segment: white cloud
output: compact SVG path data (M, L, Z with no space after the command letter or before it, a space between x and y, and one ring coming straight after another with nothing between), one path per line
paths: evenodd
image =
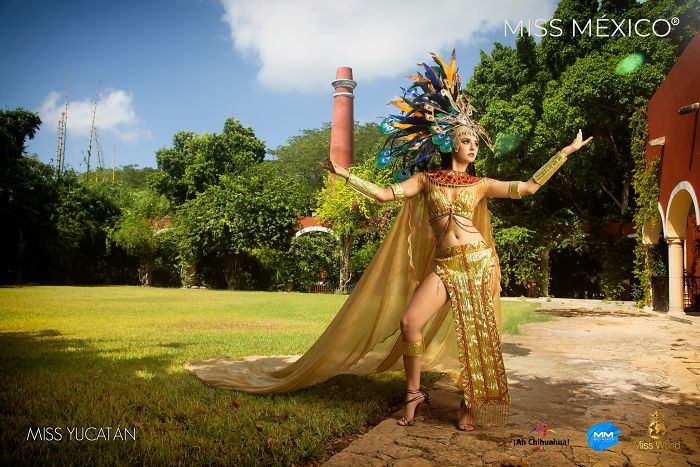
M125 142L133 142L146 137L150 137L150 132L140 127L141 123L135 112L132 94L123 90L113 89L108 89L99 99L96 111L95 124L101 135L105 132L110 133ZM70 135L89 137L94 103L90 98L79 101L70 101L68 110L67 129ZM62 95L55 91L51 91L41 104L39 111L43 124L52 130L56 131L59 119L64 109L64 104Z
M505 19L514 25L521 19L549 18L554 11L556 2L552 0L509 1L499 0L476 2L461 0L443 0L436 2L421 0L364 0L344 1L310 0L273 0L261 1L239 0L220 0L225 12L222 19L228 23L235 50L259 63L258 80L267 87L283 90L326 91L337 66L352 66L355 79L367 80L392 76L400 72L414 72L416 63L429 60L429 52L451 49L458 43L468 44L478 39L480 32L492 28L503 31Z

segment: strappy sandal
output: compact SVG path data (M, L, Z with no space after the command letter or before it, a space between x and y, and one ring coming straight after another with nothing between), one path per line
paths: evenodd
M427 393L423 388L419 388L414 390L407 389L406 391L407 395L417 395L411 399L405 402L406 406L410 403L419 400L421 397L424 400L417 404L414 410L414 417L410 420L405 416L398 420L397 424L401 426L412 426L414 425L420 410L423 404L427 404L428 416L430 412L430 397Z
M460 403L460 407L458 413L458 421L457 428L461 431L474 431L474 416L470 408L467 408L467 414L471 416L472 420L472 424L464 424L458 423L461 419L462 415L462 407L466 406L463 398Z

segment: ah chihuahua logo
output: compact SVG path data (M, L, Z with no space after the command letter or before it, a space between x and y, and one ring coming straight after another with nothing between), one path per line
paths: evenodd
M618 437L621 431L619 427L617 427L611 422L603 422L590 427L587 431L588 441L588 445L596 451L601 451L615 445L619 442Z

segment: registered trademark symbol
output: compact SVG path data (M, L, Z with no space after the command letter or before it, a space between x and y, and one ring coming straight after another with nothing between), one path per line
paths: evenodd
M671 23L673 26L677 26L679 23L680 22L678 17L672 17L671 19Z

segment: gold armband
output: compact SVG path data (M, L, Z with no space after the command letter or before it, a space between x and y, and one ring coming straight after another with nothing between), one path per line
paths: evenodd
M539 169L536 172L532 177L537 184L543 185L567 160L567 156L561 152L557 152L556 154Z
M403 355L413 357L422 355L424 351L424 343L422 339L419 342L411 343L403 342L402 347L402 351Z
M509 186L509 195L511 199L521 199L521 196L518 190L520 182L518 181L510 181Z
M381 188L376 185L372 183L362 179L352 174L351 173L347 181L347 185L357 192L370 199L376 202L376 194Z
M399 184L395 184L390 186L391 189L394 195L394 199L396 200L404 198L405 196L402 186Z

